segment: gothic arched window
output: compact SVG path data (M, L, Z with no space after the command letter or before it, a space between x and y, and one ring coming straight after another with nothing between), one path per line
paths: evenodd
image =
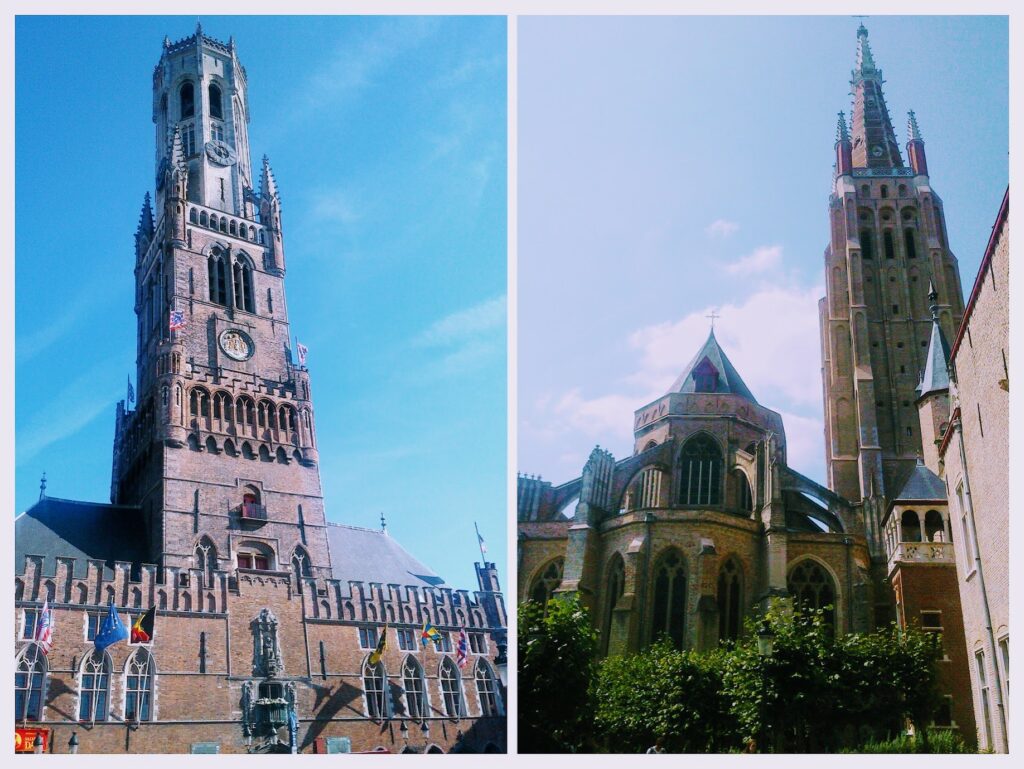
M105 652L93 650L83 660L80 677L79 721L88 722L104 721L108 720L111 663L109 655Z
M235 298L235 306L248 312L254 312L253 282L252 275L252 267L247 260L239 260L234 263L233 270L233 282Z
M883 233L883 244L886 259L893 259L895 255L893 234L891 229L886 229Z
M218 85L211 83L208 88L209 105L210 117L218 119L223 119L223 112L222 105L221 90Z
M564 558L557 558L550 562L536 577L529 593L530 598L546 607L547 602L554 597L554 592L561 583L564 564Z
M193 117L195 113L194 94L194 85L190 82L185 82L180 89L180 118L183 119Z
M151 653L146 648L138 648L128 660L126 666L125 697L125 709L124 718L126 722L152 721L152 701L154 666Z
M733 472L733 477L737 490L737 505L739 510L745 512L753 512L753 499L750 484L745 473L739 469Z
M482 658L477 661L475 677L482 717L496 717L504 714L500 694L493 671L487 662Z
M390 715L390 710L388 706L387 678L383 663L379 660L376 665L370 665L368 657L363 666L363 683L366 712L371 719L387 719Z
M46 656L37 643L30 643L21 650L17 660L15 684L15 721L41 721L48 670Z
M212 541L207 536L203 536L196 545L194 551L194 564L195 568L201 571L204 586L211 587L213 584L213 573L216 568L217 560L216 549Z
M907 227L904 231L904 242L906 254L908 259L916 258L916 244L913 229Z
M311 577L312 573L308 554L302 546L296 546L291 559L292 570L295 576L297 589L300 594L302 593L302 579Z
M402 670L402 678L408 716L414 720L422 720L429 715L429 703L427 699L426 688L422 667L412 655L407 655L403 663Z
M461 684L461 676L455 664L450 657L444 656L439 667L439 677L444 704L444 708L446 716L457 719L465 715Z
M227 271L223 254L219 248L213 248L208 260L209 301L227 307L227 293L226 289Z
M613 557L608 567L606 586L606 599L605 616L601 641L604 653L607 654L615 606L623 593L625 580L624 573L624 563L621 555L617 553Z
M721 452L716 443L709 436L699 435L687 441L680 455L680 502L685 505L720 505L720 491L723 461Z
M741 575L739 567L734 559L730 559L721 568L718 579L719 636L719 640L736 640L740 635L742 611L741 606Z
M825 610L824 615L828 625L834 625L835 615L836 590L832 578L820 564L810 559L805 559L791 569L787 582L787 587L797 607L804 611Z
M901 542L922 542L921 525L920 518L916 512L912 510L907 510L902 513L901 520Z
M682 648L684 635L687 595L686 563L679 551L672 549L660 557L654 572L654 607L651 638L656 641L662 635L667 636L677 648Z

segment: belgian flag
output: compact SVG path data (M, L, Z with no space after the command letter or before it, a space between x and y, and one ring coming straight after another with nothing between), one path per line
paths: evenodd
M143 644L152 642L154 633L155 606L149 609L145 614L140 616L131 627L130 643L136 644L141 643Z

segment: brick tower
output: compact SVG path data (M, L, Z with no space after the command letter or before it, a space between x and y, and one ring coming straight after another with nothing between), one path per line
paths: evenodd
M175 44L166 39L153 76L153 119L156 126L156 206L146 194L136 238L136 284L138 409L129 412L118 406L113 466L112 503L139 506L152 552L162 567L218 569L237 563L275 571L297 567L308 576L331 575L308 371L292 358L284 282L285 268L279 192L265 156L257 184L253 180L247 133L249 119L245 70L238 61L233 40L224 45L197 30L194 36Z
M909 167L904 165L882 90L882 71L875 65L865 27L858 28L856 64L851 81L853 101L850 124L840 112L835 143L836 157L834 185L830 200L830 244L825 248L826 295L819 303L825 415L826 472L829 487L850 501L864 500L868 509L869 532L877 554L879 543L877 514L911 472L922 451L915 392L926 364L932 321L928 297L930 284L937 293L938 323L948 338L954 336L964 313L957 261L948 245L942 201L930 186L923 139L912 110L908 115L906 147Z

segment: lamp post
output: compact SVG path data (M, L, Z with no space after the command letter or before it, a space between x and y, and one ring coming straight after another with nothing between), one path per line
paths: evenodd
M410 730L404 719L400 721L399 731L404 743L404 747L408 747L409 736Z
M773 652L773 646L775 635L767 618L762 621L762 622L757 634L758 651L761 656L771 656Z
M69 754L77 754L79 747L79 740L77 736L77 732L73 732L68 742Z
M496 643L497 653L494 662L502 688L505 689L507 686L507 669L508 665L507 654L507 641L503 635Z

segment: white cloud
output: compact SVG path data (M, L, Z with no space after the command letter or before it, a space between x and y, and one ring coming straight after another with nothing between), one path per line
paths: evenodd
M717 219L705 228L705 232L710 237L727 238L739 230L739 224L735 222L724 219Z
M321 193L314 198L312 209L312 216L318 220L348 225L352 224L362 218L362 212L358 209L353 200L354 196L343 190L334 191Z
M759 403L783 414L791 465L797 469L819 465L822 452L821 391L817 304L824 288L777 285L765 285L738 303L717 307L716 338ZM616 384L608 383L613 391L587 395L581 386L537 402L537 415L521 425L546 443L563 442L579 436L612 448L618 456L629 448L634 411L665 393L704 343L710 331L707 316L712 308L701 308L675 321L640 328L629 335L628 343L638 356L633 369ZM543 430L534 430L533 424L543 425Z
M762 272L777 266L781 260L782 252L782 246L760 246L749 254L742 257L735 262L725 265L725 270L731 274L750 274Z
M451 314L434 322L416 337L414 343L420 346L438 346L456 344L485 333L500 329L504 331L506 316L506 297L502 295Z

